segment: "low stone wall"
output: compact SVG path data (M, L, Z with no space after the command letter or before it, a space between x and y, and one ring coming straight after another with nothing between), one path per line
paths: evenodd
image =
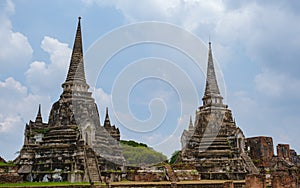
M106 186L93 186L95 187L88 185L72 185L68 186L42 186L42 188L106 188ZM8 187L6 188L20 188L19 186L15 187L10 186ZM21 187L24 188L34 188L31 186L32 187L23 186ZM5 188L5 186L0 186L1 188ZM37 187L36 185L35 188Z
M178 182L149 182L141 183L141 182L115 183L111 184L110 187L115 188L124 188L128 187L133 188L137 187L142 188L154 188L152 187L159 188L242 188L245 186L245 182L241 181L240 182L228 181L220 181L216 180L218 181L190 181L184 182L186 181Z
M17 174L3 173L1 173L0 176L0 183L15 183L22 182L22 177Z
M14 166L1 166L0 169L0 183L15 183L22 182L22 177L17 174L17 168Z
M174 170L174 171L176 175L180 181L188 181L199 180L201 179L199 174L197 170Z
M127 175L127 179L131 181L146 182L155 182L164 181L166 177L165 173L161 172L139 172L137 173L128 173Z

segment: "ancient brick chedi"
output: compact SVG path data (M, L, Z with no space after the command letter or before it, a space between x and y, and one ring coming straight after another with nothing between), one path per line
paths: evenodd
M223 98L220 93L216 78L211 47L211 43L209 43L208 63L207 70L206 86L203 99L202 97L203 105L198 108L196 112L195 122L190 121L189 129L183 132L181 140L182 142L182 150L180 155L178 161L189 165L195 166L200 174L202 179L244 179L246 174L258 172L252 161L244 151L245 145L245 138L241 129L237 127L230 110L227 105L223 104Z
M23 175L24 179L35 181L50 180L54 178L65 181L101 181L101 171L108 170L116 170L122 168L125 162L121 149L119 147L120 133L118 129L110 125L109 117L107 111L105 122L105 127L100 125L100 120L97 106L89 91L89 86L86 82L84 68L82 44L80 20L79 17L77 30L68 72L66 80L62 85L63 91L58 101L53 104L50 114L48 123L44 123L42 119L40 106L35 122L31 121L26 126L24 144L16 161L19 169L18 173Z

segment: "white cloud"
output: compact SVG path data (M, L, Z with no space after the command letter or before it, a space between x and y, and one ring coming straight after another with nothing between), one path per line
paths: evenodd
M234 55L239 56L244 55L245 62L250 61L261 66L261 67L270 69L295 75L298 75L298 72L300 65L294 61L300 58L298 51L300 47L300 27L299 23L300 15L294 13L291 7L293 3L271 3L270 4L259 2L247 2L233 9L227 10L215 27L215 32L220 42L230 45L231 51L236 51Z
M38 104L44 104L42 105L46 108L43 109L49 109L50 105L50 97L46 95L47 96L42 96L29 93L27 87L21 84L21 83L10 77L11 78L8 78L3 82L0 81L0 91L1 95L0 102L0 106L6 107L0 109L0 114L2 114L2 119L5 119L11 117L15 117L19 116L27 122L29 120L34 118L36 114L38 106ZM45 114L47 113L42 113Z
M14 4L8 0L5 4L4 9L0 7L0 36L0 64L1 68L0 70L0 74L7 76L7 74L12 72L19 71L24 71L27 67L32 55L33 51L29 42L26 36L19 32L14 32L11 22L8 17L9 15L14 13Z
M0 133L4 133L9 132L13 130L15 130L13 131L19 130L19 125L23 123L22 122L21 117L17 115L17 116L2 117L4 116L0 114Z
M22 136L25 125L20 127L23 123L21 116L16 114L17 115L6 115L8 114L3 115L0 111L0 148L2 149L0 152L0 156L6 159L7 160L12 160L16 157L15 152L19 150L20 150L22 142L23 142Z
M1 93L5 95L4 91L1 90L4 89L8 91L6 94L8 95L12 93L11 91L16 90L18 94L23 95L25 95L27 93L27 89L26 87L21 85L22 84L18 82L11 77L8 78L3 82L0 81L0 87Z
M129 22L144 21L146 20L151 21L156 20L169 22L183 26L189 30L195 31L200 25L204 26L210 26L212 23L217 21L223 14L224 8L224 4L221 0L215 1L193 0L192 1L172 0L168 1L152 0L139 1L121 0L110 1L94 0L83 0L86 4L90 6L95 3L100 6L112 6L121 11L125 17Z
M104 120L106 107L108 107L109 111L109 115L111 120L111 123L114 124L116 123L115 118L115 113L114 115L115 110L112 105L111 100L111 95L104 92L102 88L92 88L89 90L91 90L95 99L97 106L98 104L98 109L100 117L101 124L102 124Z
M0 106L5 107L5 109L3 108L0 109L0 113L1 112L6 115L10 115L8 114L13 111L16 112L16 105L18 105L19 100L27 96L27 88L17 81L13 79L15 78L9 77L11 78L7 78L4 82L0 82L0 91L1 95L0 102L1 105Z
M59 89L58 87L62 82L65 78L67 69L68 69L68 65L70 61L71 50L66 43L62 43L56 39L47 36L46 35L41 43L41 48L49 54L51 62L48 64L44 62L40 61L35 61L31 63L29 68L26 73L26 78L29 85L31 89L34 93L42 93L52 91L52 95L55 91L55 93L59 93Z
M292 77L283 73L266 70L255 77L255 83L256 89L264 95L266 95L272 97L291 97L295 98L300 96L297 95L300 93L300 80Z
M19 150L23 141L22 137L25 125L30 120L34 120L37 112L38 104L42 104L42 110L44 121L47 121L48 110L50 107L51 102L49 96L41 96L28 93L28 88L17 81L14 78L10 77L4 81L0 81L0 91L1 95L0 102L0 106L3 108L0 108L0 148L6 148L5 151L1 151L0 155L7 159L11 159L15 158L14 153Z
M171 135L166 141L160 144L155 145L153 148L158 151L162 152L164 154L169 158L170 158L172 154L173 154L175 150L181 150L180 137L179 137L172 135Z
M215 49L216 54L224 54L222 50L226 49L226 52L235 56L242 56L241 51L247 59L243 61L251 61L269 68L290 72L296 75L300 67L299 64L295 63L295 59L300 59L298 51L300 47L300 26L299 22L300 16L296 11L299 6L299 2L278 2L246 1L238 2L229 0L225 1L218 0L214 1L195 0L189 1L176 0L170 1L149 0L143 1L116 0L112 1L91 0L82 0L88 5L96 4L100 6L111 6L122 12L127 22L148 21L164 21L179 25L195 33L206 41L210 35L212 40L219 48ZM237 61L237 59L231 58L226 58L225 61ZM221 63L227 63L222 60Z
M66 66L69 65L71 50L66 43L62 43L56 39L48 36L45 36L42 42L41 43L41 47L45 52L49 53L51 62L53 65L54 66L60 69L66 69Z
M9 13L7 14L11 14L15 13L15 6L12 1L13 0L7 0L6 2L7 4L5 8L5 12Z

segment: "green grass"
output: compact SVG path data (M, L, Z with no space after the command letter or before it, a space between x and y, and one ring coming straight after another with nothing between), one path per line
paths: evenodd
M29 187L35 187L52 186L62 186L73 185L71 186L78 185L89 185L89 183L87 182L78 182L74 183L66 182L24 182L20 183L5 183L1 184L0 182L0 187L26 187L24 186Z
M14 166L16 165L11 162L6 163L4 162L0 162L0 167L10 166Z

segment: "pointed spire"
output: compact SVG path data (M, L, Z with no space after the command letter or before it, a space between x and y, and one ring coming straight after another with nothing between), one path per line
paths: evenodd
M78 20L78 24L74 43L71 58L68 72L66 80L62 85L65 94L64 97L69 97L68 93L79 92L85 92L86 97L90 97L92 93L88 92L89 86L86 82L84 67L83 54L82 44L81 29L81 22L80 24L81 17L79 17Z
M72 55L71 57L70 64L67 77L66 80L67 83L69 81L74 82L81 82L86 83L84 68L83 55L82 43L81 28L81 22L80 24L81 17L78 18L78 24L75 39L73 47Z
M192 116L190 116L190 122L189 127L189 131L194 129L193 123L192 120Z
M35 122L37 122L42 123L42 119L41 110L41 104L39 104L38 112L36 118Z
M108 111L108 107L106 107L106 115L104 123L104 127L110 127L111 125L109 116Z
M222 100L223 98L220 94L219 88L217 82L217 80L215 72L213 58L211 46L211 42L209 42L208 62L207 69L206 82L206 86L203 99L202 98L204 105L212 104L216 104L217 103L222 104Z
M211 42L209 42L209 47L208 60L207 73L206 86L205 91L205 95L218 94L220 94L217 82L214 66L212 53L211 46Z

